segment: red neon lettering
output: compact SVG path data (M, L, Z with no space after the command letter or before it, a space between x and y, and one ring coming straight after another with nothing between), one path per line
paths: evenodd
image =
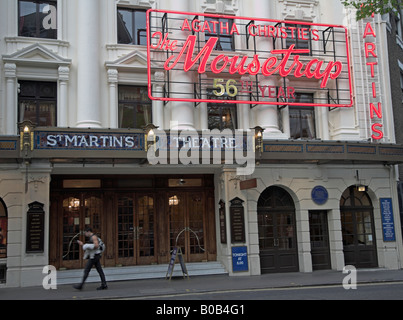
M377 98L376 89L376 85L377 84L373 83L372 84L373 98Z
M311 30L313 36L313 40L315 41L319 41L320 37L318 33L318 30L314 29Z
M373 103L370 103L370 111L371 119L374 119L374 111L379 119L382 119L383 116L382 111L382 104L380 103L378 103L378 107L377 109Z
M293 40L295 37L294 33L297 28L295 27L289 27L289 28L291 31L291 36Z
M253 61L249 64L247 68L247 72L251 75L257 75L259 73L261 65L260 64L258 55L254 55Z
M244 56L241 60L237 67L236 64L239 58L239 56L234 56L233 58L229 59L231 62L230 68L229 69L229 73L232 74L239 73L237 74L244 75L247 71L248 70L244 68L246 62L248 58L247 56Z
M197 19L195 19L192 23L192 27L194 31L199 32L201 29L200 25L200 21Z
M257 35L256 31L255 33L252 32L252 28L256 29L257 27L256 25L252 24L248 27L248 31L251 36L255 36Z
M344 65L339 61L334 62L330 61L322 73L321 70L324 62L314 58L305 65L300 59L299 53L309 53L308 49L294 49L296 45L291 45L289 49L272 50L271 55L284 55L281 61L275 56L269 57L262 66L258 55L254 55L253 60L247 64L248 56L241 57L237 55L230 58L222 54L216 57L210 65L211 71L217 74L223 72L229 64L229 73L233 75L236 74L243 75L247 73L251 75L256 75L261 71L264 76L270 76L278 72L281 77L287 77L294 71L294 77L300 77L305 76L309 78L315 78L321 81L321 88L325 88L329 79L336 79L341 73ZM187 72L201 59L198 71L200 73L206 73L206 66L218 40L218 37L211 37L194 59L193 57L197 38L196 35L190 35L184 45L182 49L176 57L173 55L167 59L164 65L165 70L172 70L178 63L186 51L183 70ZM170 50L176 47L177 43L168 41L167 36L161 41L162 36L161 32L155 32L152 37L160 36L160 38L157 46L152 46L153 49L161 49ZM292 65L287 68L288 62L292 54L294 54ZM222 61L223 65L219 66Z
M379 64L376 62L367 62L367 65L370 66L371 66L371 77L374 78L375 76L375 72L374 67Z
M376 35L372 27L370 22L368 22L365 29L363 38L365 39L368 35L371 35L376 38Z
M160 37L157 45L156 46L150 45L152 49L168 50L173 51L176 49L178 41L176 40L175 40L171 42L168 38L168 34L165 35L164 39L162 39L162 33L160 32L155 32L152 36L152 38Z
M270 70L278 61L276 57L269 57L271 58L267 59L263 65L262 70L263 75L267 77L272 75L274 73L274 69L273 71L270 71Z
M376 45L373 43L365 43L365 52L366 58L369 58L369 53L371 53L373 57L377 58L377 56L374 51L376 50Z
M295 96L295 88L291 87L287 87L287 94L288 100L290 97L295 100L296 99Z
M220 22L220 33L223 34L224 32L223 33L224 29L226 32L224 33L229 34L229 23L227 22Z
M213 73L218 74L222 72L227 67L228 61L228 57L222 54L221 54L214 59L211 64L211 69ZM220 68L217 67L217 63L218 64L220 60L223 60L224 62L223 66Z
M189 30L187 31L192 31L189 23L188 19L185 19L181 29L182 31Z
M379 140L383 139L384 135L384 134L381 130L383 127L383 125L379 123L375 123L377 124L372 125L372 130L375 134L372 135L372 138L375 140ZM381 129L378 129L379 128ZM375 135L376 134L378 135Z
M197 36L193 35L190 35L187 40L178 56L174 62L170 65L171 60L175 58L174 56L169 57L166 61L164 65L165 70L169 71L173 69L179 61L182 56L185 52L188 47L188 51L184 65L184 71L188 72L199 59L204 55L201 63L200 64L198 72L201 73L205 73L207 61L215 47L218 40L218 37L212 37L208 40L206 44L196 57L196 58L192 60L192 55L194 51Z
M209 21L213 24L213 33L217 33L216 27L219 22L218 20L211 20L213 21Z
M211 29L209 25L208 21L205 21L201 30L203 32L209 31L207 32L210 33L211 33ZM215 24L214 26L214 31L215 29Z
M239 31L235 22L234 24L233 22L231 30L230 35L234 35L232 34L237 33L239 35L240 35Z

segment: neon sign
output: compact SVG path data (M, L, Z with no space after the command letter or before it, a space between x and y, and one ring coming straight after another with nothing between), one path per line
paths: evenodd
M378 64L377 59L378 57L376 51L376 42L365 42L365 56L367 60L366 65L370 68L371 74L372 84L372 98L375 99L377 98L377 92L376 83L374 82L375 76L375 68ZM377 108L373 102L370 102L369 110L370 112L370 118L375 121L375 115L380 120L372 124L371 129L373 134L370 136L374 140L382 140L384 137L383 126L380 122L383 118L382 103L378 102ZM363 39L368 39L371 35L376 41L376 34L370 22L369 21L366 25L363 37Z
M308 105L328 107L349 107L353 105L347 29L342 26L230 16L157 10L152 9L147 12L148 58L148 83L149 95L152 100L173 101L228 103L237 103L253 105L304 106ZM297 101L295 92L315 92L313 103L301 103ZM154 85L163 87L163 95L156 92ZM184 73L188 74L185 80L179 77ZM157 79L152 71L161 74Z

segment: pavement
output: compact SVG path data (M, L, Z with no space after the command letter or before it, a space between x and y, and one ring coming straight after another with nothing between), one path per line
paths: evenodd
M107 290L97 291L98 283L87 283L82 291L76 290L70 285L59 285L56 290L46 290L42 287L16 288L0 288L0 300L77 300L144 299L151 298L155 299L174 298L180 300L184 299L190 294L201 294L218 292L283 288L341 285L347 275L337 271L327 270L325 271L316 271L312 273L298 273L270 274L258 276L239 276L231 277L227 275L207 276L196 276L186 279L182 277L172 278L172 280L158 279L109 282ZM365 269L358 269L357 274L357 284L403 282L403 270ZM90 272L97 273L94 269Z

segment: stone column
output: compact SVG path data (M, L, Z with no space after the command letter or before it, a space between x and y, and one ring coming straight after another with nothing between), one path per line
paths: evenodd
M154 100L152 103L152 118L153 124L161 129L164 129L164 102L162 101ZM154 96L159 98L163 97L164 92L163 91L163 82L165 78L165 74L162 72L155 72L154 76L156 81L158 81L154 86L153 91L154 89Z
M171 71L170 74L171 84L170 90L172 98L184 99L188 98L189 99L193 98L194 87L193 86L193 73L180 70L176 66L176 70ZM171 121L178 123L170 129L177 130L190 130L195 129L194 122L195 124L194 115L194 103L179 101L171 102ZM183 43L191 33L188 31L182 31L181 28L184 20L178 19L178 20L169 20L169 27L171 30L171 39L180 39L178 43ZM171 8L180 8L180 10L185 12L190 10L188 10L190 2L187 0L175 0L171 2Z
M320 108L320 112L321 130L322 130L320 139L325 140L325 141L330 140L329 125L329 108L325 107L321 107L323 108ZM321 102L326 101L327 97L327 96L326 92L322 91L318 94L320 95L320 100Z
M258 105L256 108L256 113L257 125L265 129L264 134L264 139L269 139L286 138L284 134L279 129L278 111L277 106L265 105ZM269 52L273 49L273 44L271 38L256 36L256 42L257 50L267 52L264 54L260 54L261 61L265 60L270 56ZM254 16L266 18L270 17L270 13L269 3L254 1ZM267 86L276 87L276 82L273 77L266 77L260 74L259 79L259 83L262 87ZM266 96L261 98L262 101L276 101L276 99L270 98L268 97L269 93L268 89L265 90Z
M77 50L76 54L77 60L77 127L87 128L89 127L100 128L101 124L100 77L101 64L99 59L101 50L99 33L100 31L100 0L77 0Z
M59 102L57 115L58 117L57 122L57 126L60 127L67 127L69 126L68 115L68 85L70 68L68 67L59 67L58 71L59 77L59 97L58 102Z
M18 119L17 121L18 107L17 102L16 77L16 73L17 69L16 64L10 63L6 63L4 67L5 72L6 86L6 102L5 125L5 135L15 135L17 132L17 125Z
M118 105L118 100L117 95L118 87L117 82L118 84L118 73L117 69L109 69L107 72L108 76L109 96L109 127L114 129L119 127L118 118L118 112L119 114Z

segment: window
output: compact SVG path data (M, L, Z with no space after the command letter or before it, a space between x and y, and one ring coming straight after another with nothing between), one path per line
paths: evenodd
M291 135L291 139L306 139L310 140L316 138L315 117L315 112L314 107L289 107L290 127ZM313 103L313 93L296 93L295 95L296 99L290 99L290 102L297 103Z
M288 49L291 45L295 45L295 49L305 49L310 50L310 53L304 53L298 54L303 56L312 55L311 42L311 33L304 33L304 38L302 35L301 37L301 31L299 30L309 28L308 26L295 24L286 24L285 26L287 29L287 33L288 35L285 41L286 43L286 48ZM305 38L307 36L310 38Z
M235 130L237 129L237 125L236 104L223 105L225 104L218 104L208 103L208 124L210 130L217 129L222 130L226 129Z
M57 120L56 109L57 111L57 84L53 82L20 81L19 82L20 86L19 103L19 122L29 120L38 126L47 127L55 127Z
M51 39L57 39L57 16L56 12L57 6L57 1L22 0L18 2L19 7L18 8L19 16L18 35L24 37L44 38ZM53 18L56 21L52 21Z
M401 68L400 71L400 85L402 93L402 103L403 101L403 71Z
M208 17L205 18L208 23L210 31L207 30L205 34L205 39L206 43L211 37L218 37L218 42L217 42L215 50L222 51L235 51L234 37L230 34L233 26L233 19L226 19L222 18L216 19Z
M7 229L8 225L7 214L7 208L1 198L0 201L0 259L8 258L7 257Z
M207 103L208 115L208 125L210 130L217 129L222 130L226 129L235 130L237 129L237 105L229 103L228 104L220 103ZM235 98L229 97L226 93L223 97L218 97L213 94L213 89L208 88L207 93L208 99L221 100L232 100Z
M147 40L146 17L146 11L142 10L134 9L122 8L118 8L117 19L118 41L119 45L120 44L147 45Z
M148 96L147 87L127 86L119 86L119 128L131 128L140 129L148 124L152 123L152 105L151 101Z
M403 38L402 35L403 35L402 26L401 13L399 12L397 12L396 16L395 14L396 31L396 35L401 39Z

